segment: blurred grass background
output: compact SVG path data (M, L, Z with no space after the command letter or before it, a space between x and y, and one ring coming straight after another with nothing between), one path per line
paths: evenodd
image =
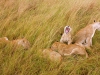
M98 0L0 0L0 37L2 37L6 36L10 40L21 38L25 38L24 37L29 40L32 46L29 50L25 51L25 50L19 48L16 50L15 50L9 45L8 45L4 47L0 47L0 75L100 75L100 31L96 31L96 32L93 38L93 43L92 50L87 50L89 54L89 58L87 59L84 57L77 56L77 58L72 57L74 56L68 57L64 57L64 59L61 64L58 64L42 57L41 52L44 48L49 48L54 41L59 41L62 33L63 33L63 30L64 26L68 25L72 27L72 35L74 36L75 33L80 29L84 27L88 24L93 23L94 20L99 21L100 19L100 1Z

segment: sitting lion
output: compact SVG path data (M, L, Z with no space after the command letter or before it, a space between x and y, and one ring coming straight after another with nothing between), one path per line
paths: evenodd
M73 38L73 43L78 43L76 44L84 45L86 48L91 49L90 46L92 46L92 39L96 31L96 30L100 30L100 22L95 22L91 24L90 24L83 28L79 30Z
M68 45L72 43L71 34L71 30L72 30L70 26L65 26L64 28L64 32L60 40L60 42L65 43L69 44Z

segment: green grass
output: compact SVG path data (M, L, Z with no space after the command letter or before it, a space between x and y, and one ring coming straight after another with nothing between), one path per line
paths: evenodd
M6 36L10 40L21 38L25 37L25 38L29 40L32 46L29 50L26 50L26 51L20 48L19 48L15 50L14 49L11 45L8 45L4 46L4 45L0 43L0 75L100 75L100 31L96 31L96 32L93 38L93 43L92 50L87 50L89 54L89 58L87 59L84 57L78 56L77 55L75 59L73 56L64 57L63 61L59 64L55 62L52 62L48 59L42 57L41 53L44 48L49 48L54 41L59 41L61 36L61 33L63 33L63 30L64 26L69 25L73 29L72 32L73 36L78 30L84 27L88 24L93 23L94 20L98 21L99 19L100 21L100 1L98 0L1 0L0 3L0 37L2 37Z

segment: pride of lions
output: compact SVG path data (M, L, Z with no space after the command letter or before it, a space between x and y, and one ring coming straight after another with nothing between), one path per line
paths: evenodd
M70 26L65 26L64 28L64 32L62 36L61 37L60 41L58 42L54 42L51 46L50 48L46 49L44 49L42 53L44 57L48 57L51 61L60 61L58 62L62 61L62 56L66 56L76 54L81 55L85 55L86 57L87 58L88 58L88 54L86 50L86 48L91 49L90 45L91 47L92 45L92 39L94 35L96 30L100 30L100 22L95 22L92 24L88 25L80 30L72 37L71 33L72 29ZM18 47L19 46L23 47L25 49L29 49L31 45L30 46L30 42L26 39L25 38L21 39L11 40L13 41L8 40L8 39L7 37L4 37L0 38L0 44L2 41L8 43L6 44L10 43Z
M80 30L72 37L71 33L71 29L72 30L70 26L65 26L64 28L64 32L62 36L61 37L60 42L55 42L50 46L52 47L48 49L44 49L43 51L43 55L48 56L49 59L53 61L61 61L62 60L62 56L66 56L76 54L81 55L85 55L86 57L87 58L88 58L88 54L86 50L86 48L91 49L90 45L91 47L92 45L92 39L94 35L96 30L100 30L100 22L95 22L94 20L94 23L89 25L87 25L87 26Z

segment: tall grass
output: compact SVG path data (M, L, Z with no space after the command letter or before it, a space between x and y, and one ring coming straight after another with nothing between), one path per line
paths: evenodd
M61 33L63 33L63 30L64 26L68 25L72 27L73 30L72 31L73 36L78 30L84 27L88 24L93 23L94 20L98 21L99 19L100 21L100 1L98 0L0 0L0 37L2 37L7 36L9 40L11 40L21 38L27 38L30 42L32 46L29 50L26 51L20 48L19 47L16 51L11 45L7 45L5 46L0 48L0 75L100 75L100 62L99 64L100 58L100 40L100 31L96 31L96 33L93 38L93 43L92 50L87 50L89 54L89 58L87 59L84 57L78 56L77 55L75 59L73 56L68 57L64 57L64 61L63 59L62 63L58 64L56 62L52 62L48 59L43 58L41 54L42 50L45 48L49 48L54 41L59 41L60 37L61 37Z

